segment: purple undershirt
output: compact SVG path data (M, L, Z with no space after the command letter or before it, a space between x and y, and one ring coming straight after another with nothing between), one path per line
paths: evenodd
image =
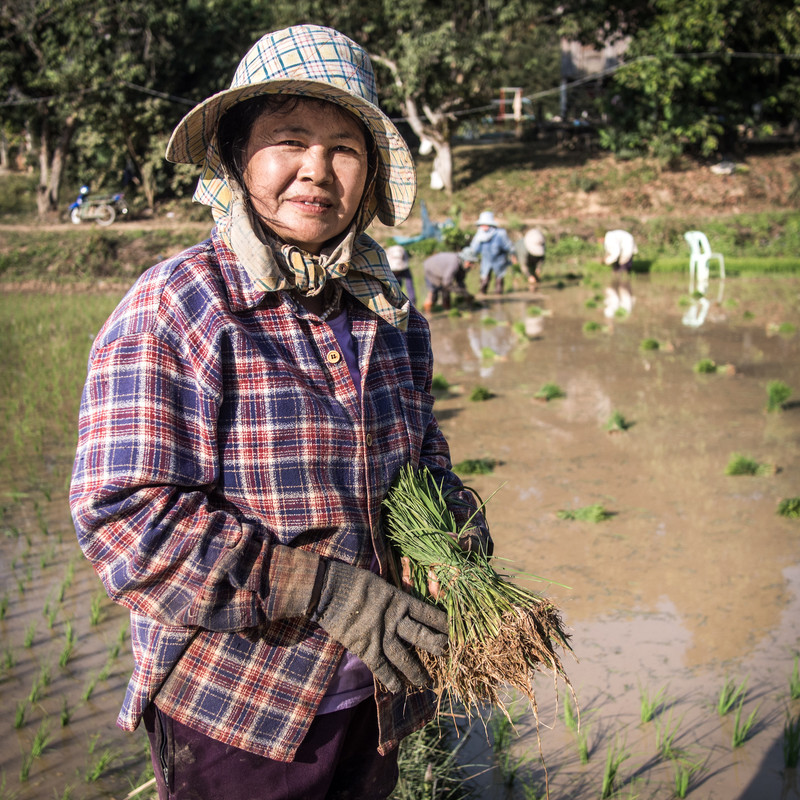
M346 650L316 714L330 713L352 707L374 694L372 673L357 656ZM361 397L361 379L355 340L352 338L348 313L344 310L333 316L328 318L327 323L333 332L345 361L360 401ZM377 560L373 555L372 570L377 572Z

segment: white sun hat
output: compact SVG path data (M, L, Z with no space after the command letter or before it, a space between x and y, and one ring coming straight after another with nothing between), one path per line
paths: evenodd
M178 123L167 146L166 157L172 162L206 165L194 197L199 202L214 206L220 204L219 192L225 188L217 144L217 131L222 115L237 103L262 95L277 94L316 98L334 103L346 109L364 124L376 144L378 155L376 183L377 217L388 226L397 225L409 216L416 194L416 172L409 148L399 131L378 105L374 74L367 52L352 40L331 28L302 24L262 36L239 63L229 89L217 93L200 103Z
M483 211L479 216L477 223L478 226L485 225L493 227L497 227L494 215L492 211Z

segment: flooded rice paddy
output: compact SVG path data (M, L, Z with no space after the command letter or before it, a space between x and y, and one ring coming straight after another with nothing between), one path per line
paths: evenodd
M618 748L620 797L663 798L674 796L674 762L658 751L665 741L699 768L692 776L688 797L725 799L800 798L796 771L784 768L783 729L788 714L800 714L800 700L790 698L790 678L800 647L800 520L777 515L780 500L800 496L800 278L736 276L708 287L708 302L690 295L684 277L634 276L629 287L614 286L605 274L594 280L545 284L538 294L515 293L487 298L483 308L455 318L440 312L431 318L437 372L450 386L437 393L436 413L451 444L453 462L483 458L496 462L492 474L463 476L488 500L488 515L499 558L553 582L545 591L559 603L571 632L575 656L564 660L581 708L588 763L581 764L576 737L556 715L552 687L545 679L538 688L543 746L552 798L599 797L608 748ZM77 397L65 405L68 425L45 420L21 434L15 421L24 410L5 390L2 399L7 440L2 463L0 562L2 617L0 798L122 798L147 777L145 736L122 734L114 725L130 667L125 613L105 600L96 577L78 550L65 502ZM543 786L532 717L520 711L513 786L501 785L499 769L482 776L482 797L526 798ZM742 717L756 713L745 743L733 748L734 712L720 718L715 706L725 681L747 685ZM80 369L57 389L70 396L78 392L89 338L114 304L112 297L76 335ZM767 384L783 380L794 392L782 410L767 413ZM725 475L732 454L743 454L763 466L758 475ZM561 517L597 504L611 515L600 523ZM468 755L474 764L492 763L492 752L480 735ZM2 358L4 381L21 368L12 346ZM557 383L565 396L545 402L536 397L544 383ZM641 722L642 697L661 698L652 721ZM612 433L605 428L616 411L628 428ZM13 315L21 298L5 296L3 313ZM19 453L29 446L34 470L22 468ZM493 395L482 403L469 399L476 386ZM696 372L702 358L715 362L715 373ZM71 313L56 303L52 315Z

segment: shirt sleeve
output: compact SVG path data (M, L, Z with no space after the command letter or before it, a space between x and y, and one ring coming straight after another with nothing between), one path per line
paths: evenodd
M79 543L103 582L110 597L130 609L165 624L220 630L237 630L258 627L264 620L265 577L269 565L270 541L257 521L237 518L222 502L214 502L214 487L220 473L216 438L217 398L203 384L190 357L149 333L117 338L94 352L81 404L78 448L69 495Z

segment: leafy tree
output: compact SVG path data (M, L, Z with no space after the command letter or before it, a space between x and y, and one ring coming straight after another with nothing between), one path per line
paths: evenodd
M786 123L796 118L800 91L800 7L799 0L656 0L647 4L593 0L582 4L583 15L577 15L577 4L571 0L563 8L562 27L588 43L623 34L632 37L623 66L608 83L604 108L608 123L602 132L602 144L617 152L648 152L668 163L685 150L703 156L734 151L739 130Z
M290 24L300 19L337 28L366 47L377 70L384 73L379 85L386 106L403 115L416 135L432 144L435 152L434 165L448 193L453 189L452 137L461 114L486 103L497 94L499 87L513 80L518 85L528 85L530 78L519 73L532 64L530 54L542 41L553 42L552 29L544 36L545 24L555 25L555 18L543 8L549 5L535 0L443 0L433 3L422 0L387 0L367 6L362 2L347 0L334 4L321 0L300 0L280 7L276 12L282 24ZM558 64L554 52L552 63Z
M81 182L91 182L95 188L117 181L127 163L140 175L148 203L152 205L162 165L155 166L157 150L162 163L166 133L193 101L221 88L218 76L231 74L242 53L255 35L257 21L265 16L256 0L161 0L6 0L0 11L0 78L8 93L2 108L3 120L17 130L28 130L39 165L38 207L40 216L57 211L60 187L72 145L78 154L72 169Z

